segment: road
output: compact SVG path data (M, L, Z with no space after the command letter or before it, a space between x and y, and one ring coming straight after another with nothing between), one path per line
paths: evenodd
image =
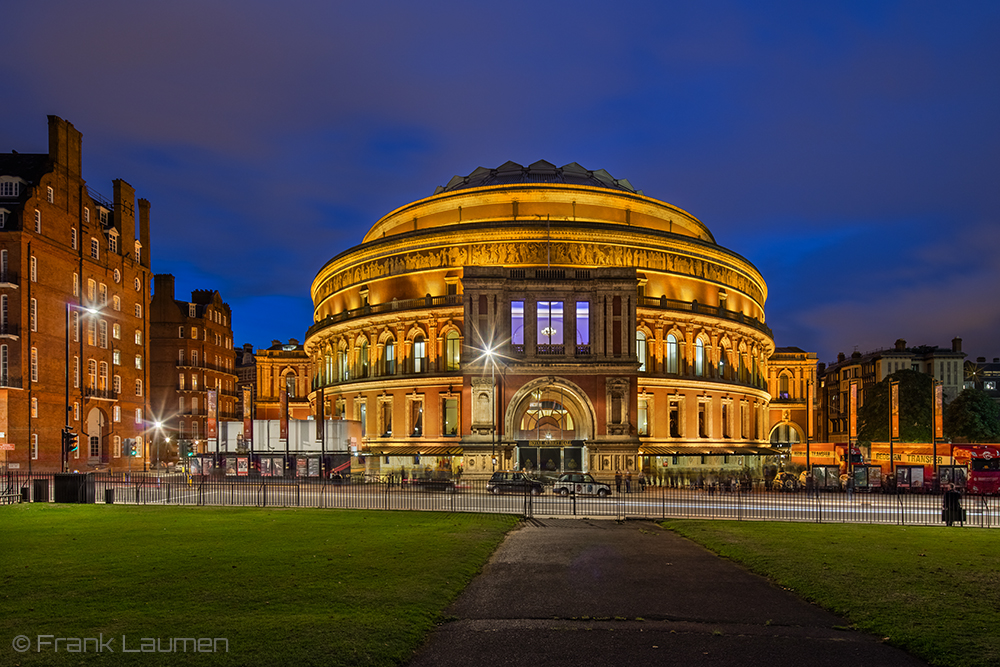
M486 493L484 487L461 487L454 492L392 487L382 484L336 484L211 480L157 482L152 477L143 482L97 481L95 496L97 503L107 500L104 489L114 489L114 503L237 506L277 506L327 508L509 513L537 517L694 518L941 525L941 501L937 495L862 493L821 493L811 497L803 493L761 492L711 493L699 490L648 487L643 493L613 494L610 498L542 496L515 494L496 496ZM1000 500L996 497L966 497L967 524L985 527L1000 527Z

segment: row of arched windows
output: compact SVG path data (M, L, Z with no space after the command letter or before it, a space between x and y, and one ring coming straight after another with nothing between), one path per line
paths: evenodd
M715 377L759 385L763 382L762 367L755 354L743 351L734 354L725 342L721 347L717 366L713 364L709 353L710 347L702 337L695 338L692 364L688 364L681 354L681 342L675 334L671 333L665 337L662 359L657 368L657 360L651 349L650 343L645 332L638 330L636 334L636 351L640 372L658 372L668 374L688 374L697 377Z
M390 335L381 344L381 356L371 349L368 339L362 336L352 350L345 341L341 341L335 350L329 348L323 353L318 376L324 384L374 377L391 376L403 373L425 373L431 371L427 341L422 333L417 333L412 339L408 356L400 355L396 341ZM438 361L439 371L460 371L462 342L459 332L453 329L444 336L444 356Z

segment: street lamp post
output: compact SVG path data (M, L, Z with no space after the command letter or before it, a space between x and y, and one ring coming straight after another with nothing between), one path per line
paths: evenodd
M488 346L485 351L485 355L490 365L491 371L492 414L491 417L492 424L491 431L492 447L491 464L491 471L496 472L496 466L497 411L496 388L494 354L493 346Z

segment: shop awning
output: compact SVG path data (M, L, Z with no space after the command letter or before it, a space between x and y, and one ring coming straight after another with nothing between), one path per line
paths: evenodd
M464 451L462 447L436 447L430 446L426 447L410 446L388 447L380 447L374 446L366 450L358 451L359 455L380 456L406 456L410 455L433 456L453 456L462 455Z
M691 456L714 455L777 455L782 452L767 447L745 446L726 446L722 445L706 446L670 446L656 445L654 446L642 446L638 449L642 455L657 456Z

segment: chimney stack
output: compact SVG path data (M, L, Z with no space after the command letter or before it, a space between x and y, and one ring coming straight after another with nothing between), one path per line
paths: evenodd
M958 353L962 352L962 338L957 337L952 340L952 348L953 352L957 352Z

